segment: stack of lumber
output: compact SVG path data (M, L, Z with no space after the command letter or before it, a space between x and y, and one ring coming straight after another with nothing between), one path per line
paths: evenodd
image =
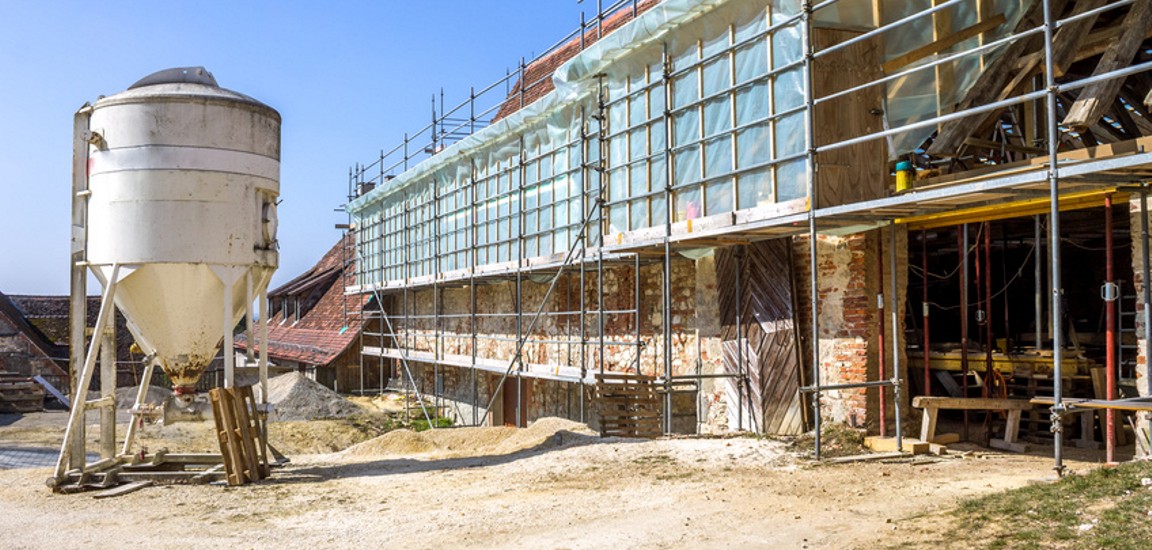
M41 411L44 407L45 390L32 379L16 373L0 371L0 412L13 413L23 413Z
M218 388L210 390L209 395L227 479L229 485L241 485L265 478L270 474L267 440L259 418L256 403L251 386L243 386L234 388Z
M612 437L656 438L662 436L661 423L660 403L655 377L618 373L602 373L596 375L596 381L594 402L600 417L600 432L602 437Z

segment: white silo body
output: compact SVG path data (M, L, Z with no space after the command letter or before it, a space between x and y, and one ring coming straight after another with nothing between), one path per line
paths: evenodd
M166 70L146 78L121 93L100 99L91 107L88 166L87 261L107 285L115 265L121 266L114 298L144 350L154 352L178 393L190 393L225 338L244 315L250 297L266 288L278 262L276 235L276 204L279 193L280 116L275 110L247 96L218 87L212 76L201 68Z

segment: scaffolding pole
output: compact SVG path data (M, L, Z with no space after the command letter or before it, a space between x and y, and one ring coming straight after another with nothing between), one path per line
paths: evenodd
M1059 90L1055 80L1053 54L1053 38L1055 31L1055 21L1050 0L1042 0L1044 15L1044 48L1047 146L1049 159L1047 178L1049 187L1050 213L1050 225L1051 303L1053 330L1053 353L1054 371L1053 378L1054 400L1051 417L1051 429L1054 435L1053 467L1058 476L1063 476L1064 469L1062 453L1063 439L1062 416L1066 409L1062 401L1063 397L1063 330L1061 294L1062 290L1061 275L1061 249L1058 160L1059 130L1057 116L1057 94Z
M802 50L805 82L803 88L804 96L805 179L808 200L807 217L809 249L809 280L811 331L810 335L812 382L813 391L811 395L814 424L814 459L821 459L822 422L820 406L821 394L819 331L818 244L816 210L819 205L816 182L815 103L812 73L815 50L813 36L813 5L806 0L802 4L801 22Z

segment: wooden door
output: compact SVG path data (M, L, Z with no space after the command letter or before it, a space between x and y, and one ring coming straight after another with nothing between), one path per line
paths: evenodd
M718 249L716 254L721 330L725 371L730 374L746 373L748 384L740 400L736 377L727 379L729 428L735 429L739 423L746 430L769 434L796 435L805 431L805 415L800 394L801 372L796 328L790 240L774 239L742 246Z
M528 423L528 410L531 399L530 391L531 385L530 380L514 378L510 376L504 382L502 389L502 421L504 426L516 426L517 411L519 399L519 414L520 418L519 427L526 427ZM517 381L520 381L520 392L518 398L517 389Z

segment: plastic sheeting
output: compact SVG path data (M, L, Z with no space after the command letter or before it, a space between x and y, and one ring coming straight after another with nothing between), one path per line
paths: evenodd
M349 211L361 221L363 242L370 282L381 282L565 252L574 240L602 180L607 184L606 227L611 234L664 225L668 213L664 189L671 183L674 221L737 211L803 198L806 192L803 36L799 0L665 0L562 64L553 75L555 91L453 145L349 204ZM924 69L887 84L885 116L891 128L946 112L961 99L993 52L985 52L984 60L975 54L941 67ZM978 0L963 0L955 6L909 21L882 36L883 58L889 60L977 22ZM814 13L816 24L865 30L896 21L933 6L933 0L839 0ZM1008 21L991 32L915 62L911 68L1003 35L1019 20L1021 0L997 0L986 18L1002 12ZM932 133L927 129L895 135L888 141L892 157L913 150ZM606 133L604 175L582 166L601 161L600 129ZM605 86L606 115L602 121L596 117L599 85ZM589 245L595 245L600 225L593 219ZM671 60L669 79L664 81L664 54Z

